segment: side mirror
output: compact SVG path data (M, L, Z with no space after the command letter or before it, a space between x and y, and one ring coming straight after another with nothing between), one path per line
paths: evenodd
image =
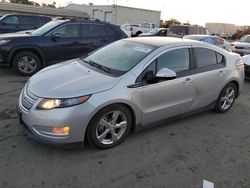
M166 80L175 79L177 76L176 72L173 71L167 68L163 68L157 72L156 76L157 78Z
M60 34L53 34L52 36L51 34L51 39L56 42L59 38L61 38Z

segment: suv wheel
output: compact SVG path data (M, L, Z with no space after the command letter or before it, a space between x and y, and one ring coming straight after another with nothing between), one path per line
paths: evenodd
M131 114L128 108L122 105L112 105L103 109L97 113L91 121L87 130L87 138L90 145L99 148L106 149L111 148L121 143L126 137L129 133L131 128L132 123L132 119Z
M41 66L41 62L37 55L31 52L20 52L14 57L13 61L13 65L16 71L20 74L24 76L30 76L34 74L38 71L40 70Z
M220 94L217 100L216 105L214 110L217 112L222 113L227 112L232 106L234 102L237 95L237 89L235 85L236 84L230 83L227 85L226 85Z

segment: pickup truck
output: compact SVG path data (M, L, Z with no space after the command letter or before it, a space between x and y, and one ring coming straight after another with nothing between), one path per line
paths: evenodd
M150 23L144 23L140 24L125 24L120 27L126 30L131 32L131 36L136 37L143 33L146 33L152 29L157 28L156 24Z

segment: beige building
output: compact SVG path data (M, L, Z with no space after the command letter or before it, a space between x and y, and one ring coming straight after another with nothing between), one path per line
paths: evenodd
M21 4L7 3L0 3L0 15L11 14L30 14L45 15L55 17L63 17L67 16L68 17L83 17L85 18L90 16L86 13L87 12L74 10L59 8L51 8L43 7L28 5Z
M161 11L152 10L129 7L128 7L117 5L84 5L72 4L64 8L70 10L75 10L79 11L86 12L89 14L91 18L98 19L102 21L106 21L115 24L120 25L128 23L134 23L139 24L145 22L153 23L159 26L160 22Z
M212 32L217 34L221 34L224 33L230 35L234 34L237 30L243 28L240 26L238 26L234 24L224 23L206 23L205 27L207 27Z

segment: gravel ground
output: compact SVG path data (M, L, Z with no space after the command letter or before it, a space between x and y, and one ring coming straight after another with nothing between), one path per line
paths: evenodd
M137 133L132 133L122 144L115 148L107 150L99 150L88 147L75 149L62 149L40 144L27 138L19 125L16 110L19 93L25 82L29 78L17 76L11 69L0 69L0 188L16 187L21 188L37 187L48 188L55 187L66 188L86 188L90 187L97 188L141 187L146 188L201 188L204 179L215 183L215 188L250 188L250 182L250 103L250 82L246 80L244 91L231 110L225 114L217 114L210 111L201 113L194 116L174 121L162 126Z

